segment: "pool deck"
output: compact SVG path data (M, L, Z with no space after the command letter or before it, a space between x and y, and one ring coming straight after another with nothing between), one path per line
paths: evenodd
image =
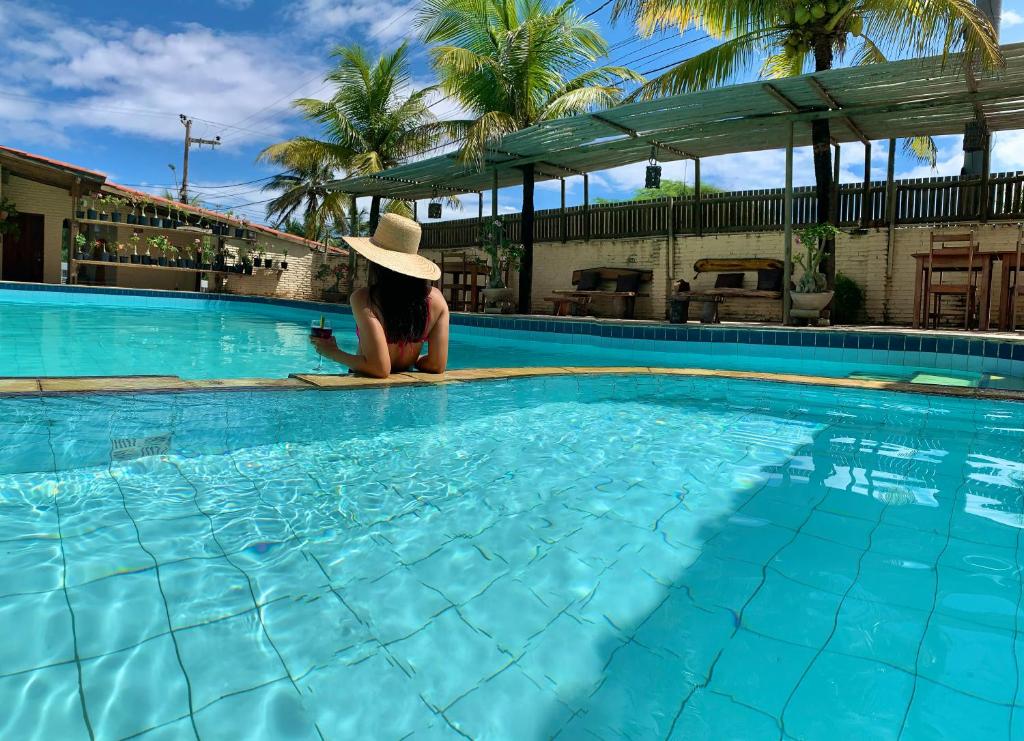
M384 380L348 374L294 374L286 379L249 378L184 380L177 376L125 376L0 378L0 396L154 392L175 392L228 390L345 390L500 380L514 378L575 375L648 375L699 378L722 378L826 387L889 391L950 397L1024 402L1024 391L1004 389L961 387L888 381L746 371L635 366L595 367L577 367L567 366L472 369L453 370L437 375L415 372L397 373Z

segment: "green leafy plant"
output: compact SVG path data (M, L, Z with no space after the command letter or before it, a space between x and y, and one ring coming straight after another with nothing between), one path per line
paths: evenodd
M333 278L334 282L330 290L336 292L340 292L340 281L348 274L348 267L340 261L332 265L328 263L322 264L315 273L315 277L319 280L324 281Z
M490 259L490 271L488 281L488 287L494 289L506 288L502 277L505 269L515 269L519 267L523 252L522 245L511 242L507 237L503 222L499 219L493 219L485 222L482 228L481 241L482 248L488 255Z
M864 317L865 293L863 288L846 275L839 273L836 277L834 288L833 310L832 319L835 324L852 324L862 322Z
M138 254L138 246L141 238L138 233L133 233L129 239L129 243L132 250L132 254Z
M825 291L827 287L826 277L820 271L821 264L825 257L827 242L834 239L839 229L828 223L821 223L807 226L797 231L795 235L798 242L804 246L807 254L794 257L794 262L802 268L803 274L797 283L795 291L801 293L816 293Z
M18 212L15 203L11 200L5 197L0 197L0 236L7 236L16 237L21 232L17 222Z
M162 235L157 235L147 239L147 243L152 250L156 250L161 254L166 257L171 247L170 243L166 236Z

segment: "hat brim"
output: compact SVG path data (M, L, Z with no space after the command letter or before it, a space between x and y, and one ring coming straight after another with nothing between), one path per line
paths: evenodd
M417 254L410 254L384 249L372 243L371 239L367 237L343 237L344 241L361 256L372 262L395 272L412 277L433 281L438 280L441 276L441 270L439 266L430 260Z

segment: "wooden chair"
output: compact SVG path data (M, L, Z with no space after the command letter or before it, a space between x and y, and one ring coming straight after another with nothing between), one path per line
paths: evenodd
M978 246L973 231L964 233L938 234L933 232L930 236L930 242L926 281L924 288L924 305L927 311L934 298L934 310L930 312L933 328L938 328L941 318L942 300L947 297L962 297L965 303L964 328L969 329L977 310L977 290L974 258L978 251ZM966 280L962 283L943 283L943 270L933 271L935 260L949 257L966 257Z
M1020 280L1022 264L1022 251L1024 251L1024 225L1020 225L1018 232L1018 238L1016 244L1016 251L1013 276L1011 285L1002 288L1009 292L1009 320L1008 325L1011 332L1016 330L1016 302L1017 296L1024 294L1024 285Z

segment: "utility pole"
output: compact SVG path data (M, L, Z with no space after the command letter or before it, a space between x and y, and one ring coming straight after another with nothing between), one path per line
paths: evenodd
M191 137L191 132L192 120L184 114L180 114L179 118L185 129L182 182L180 189L180 195L179 199L181 203L188 203L188 195L187 191L188 183L189 153L191 145L194 144L199 146L208 145L212 148L221 145L219 134L214 140Z

